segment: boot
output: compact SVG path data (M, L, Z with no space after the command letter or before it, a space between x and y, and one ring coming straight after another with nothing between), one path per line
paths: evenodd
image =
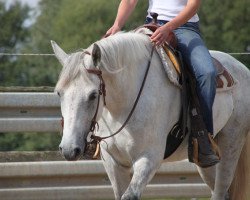
M201 131L203 132L200 132L197 138L193 138L193 161L199 166L203 168L206 168L212 166L216 164L220 161L220 153L219 149L217 145L213 139L211 134L206 131Z
M209 167L214 165L218 163L220 160L220 152L218 147L214 141L212 135L208 132L202 116L202 111L199 100L196 90L196 81L193 77L193 76L189 74L190 88L191 97L190 102L190 112L191 130L189 139L188 156L190 162L194 162L195 163L199 166L203 168Z

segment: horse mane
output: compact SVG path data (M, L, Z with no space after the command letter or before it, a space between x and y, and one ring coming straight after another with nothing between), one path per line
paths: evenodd
M130 67L132 71L138 61L144 60L149 58L149 53L152 46L149 41L148 37L143 34L130 32L124 33L122 32L108 37L96 42L96 44L100 47L101 51L101 66L110 73L117 73L121 71L126 67ZM90 68L94 66L91 58L86 62L85 56L85 52L92 52L93 44L85 50L70 54L65 63L61 72L58 82L57 82L55 90L58 91L63 88L77 77L86 74L84 72L85 68Z
M125 33L119 33L111 36L105 39L98 41L97 43L101 49L102 54L101 57L101 61L102 61L101 65L110 73L116 73L122 70L124 67L133 66L139 61L147 59L149 56L150 48L152 48L151 44L150 44L148 36L138 33L129 32Z

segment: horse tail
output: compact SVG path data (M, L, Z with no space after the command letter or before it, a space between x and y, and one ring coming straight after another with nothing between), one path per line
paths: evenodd
M250 196L250 190L249 192L250 186L250 160L248 157L250 156L248 156L250 152L250 133L249 133L246 138L246 141L242 150L238 163L235 173L233 181L229 189L229 194L230 200L249 200Z

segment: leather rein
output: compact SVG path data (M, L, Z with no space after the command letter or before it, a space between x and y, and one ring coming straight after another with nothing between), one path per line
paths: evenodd
M122 125L117 131L110 135L105 137L102 137L94 135L94 132L96 128L96 125L98 128L97 116L99 108L100 100L101 96L103 96L104 105L106 105L106 101L105 99L106 93L105 84L104 80L102 76L102 71L99 69L86 69L88 73L92 74L97 75L100 81L99 88L98 100L97 105L96 111L94 116L91 122L90 131L92 134L90 137L92 140L98 142L96 143L100 143L101 141L114 136L118 134L126 125L130 119L137 105L144 87L148 74L149 69L151 65L151 61L153 56L153 54L155 47L153 46L150 54L150 58L147 64L147 66L143 80L139 91L133 106L125 121Z

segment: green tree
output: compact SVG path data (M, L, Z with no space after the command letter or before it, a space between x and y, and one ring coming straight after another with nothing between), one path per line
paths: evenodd
M29 7L20 5L22 4L16 2L13 4L7 9L5 4L0 0L0 28L1 26L0 33L0 53L11 53L18 52L22 47L27 40L29 35L28 34L28 28L24 26L24 22L28 17ZM17 81L17 80L23 76L19 72L19 67L17 64L17 58L15 57L0 56L0 84L5 86L7 85L11 85Z
M61 136L59 134L53 133L0 133L0 151L14 151L12 150L19 151L54 151L58 150L58 148L60 141Z
M112 24L115 18L119 2L120 1L114 0L105 1L99 0L94 0L90 1L82 0L73 1L67 0L57 0L53 1L47 0L42 0L39 5L41 13L37 19L35 24L31 27L31 36L30 43L23 52L46 53L53 53L50 43L50 40L55 40L67 52L73 52L79 49L86 48L92 43L101 38ZM29 74L28 80L31 85L44 85L55 86L61 67L57 60L53 57L39 57L35 59L31 58L23 59L24 64L21 66L29 66L29 69L24 70ZM129 30L143 24L145 16L145 12L147 5L147 1L139 1L137 8L137 12L135 12L124 29Z
M52 31L54 28L54 19L57 14L58 10L60 10L60 6L63 0L42 0L39 4L38 12L40 13L35 22L30 28L30 34L29 41L22 50L22 53L26 53L45 54L52 53L51 47L50 45L50 41L52 37ZM53 56L28 56L19 58L19 62L22 67L23 65L22 72L27 76L27 81L24 85L31 86L54 86L58 77L59 71L60 71L60 67L58 63ZM36 15L37 13L33 14Z
M70 51L81 48L85 48L89 46L89 45L102 37L113 23L116 16L119 1L115 0L104 1L100 0L93 0L91 1L81 0L69 2L69 0L63 0L60 8L57 15L54 20L54 28L52 32L53 39L59 42L65 50ZM131 17L124 29L126 30L130 30L139 26L144 23L147 1L139 1L136 10Z
M223 0L219 1L213 0L208 1L203 1L200 12L201 23L201 27L205 40L207 44L210 49L218 50L226 52L245 52L250 44L250 37L249 39L250 28L249 24L250 24L250 0L239 0L231 1ZM250 58L249 54L244 56L238 56L236 57L250 68Z

